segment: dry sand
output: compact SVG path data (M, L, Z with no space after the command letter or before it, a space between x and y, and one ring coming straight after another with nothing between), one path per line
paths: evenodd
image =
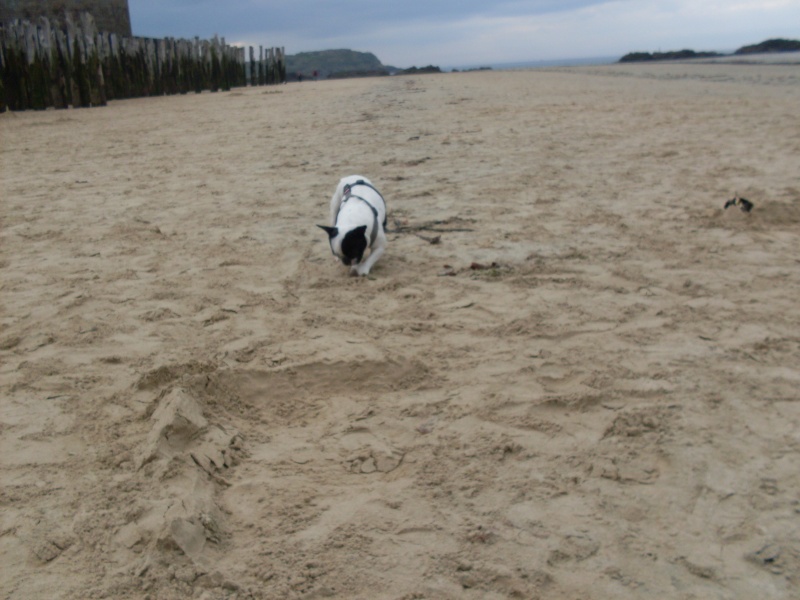
M654 64L315 82L221 93L115 102L102 109L1 114L2 242L0 589L4 598L272 598L455 599L799 598L800 564L800 66ZM337 178L356 172L372 178L389 201L389 249L368 279L349 278L331 256L321 224ZM756 204L751 214L721 206L737 191Z

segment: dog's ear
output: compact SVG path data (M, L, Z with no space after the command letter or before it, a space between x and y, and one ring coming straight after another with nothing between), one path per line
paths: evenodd
M321 225L316 225L320 228L326 231L331 239L336 237L338 234L338 228L334 227L325 226Z
M368 226L364 225L355 228L351 231L355 232L353 233L365 235L367 227Z

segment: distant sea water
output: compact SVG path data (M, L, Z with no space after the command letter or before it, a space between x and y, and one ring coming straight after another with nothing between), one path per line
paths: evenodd
M605 56L603 57L580 58L516 62L498 63L489 63L453 66L442 67L442 71L451 71L455 70L462 71L484 68L489 68L493 70L504 70L531 69L552 67L598 65L611 64L618 62L620 56Z

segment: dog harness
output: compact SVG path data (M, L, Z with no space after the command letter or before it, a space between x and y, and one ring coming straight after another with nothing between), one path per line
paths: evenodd
M346 203L350 198L354 198L360 200L369 206L373 213L374 219L373 225L370 237L370 246L372 246L377 236L378 230L378 219L379 213L373 204L361 196L352 193L352 188L356 186L365 186L374 190L381 198L383 201L383 197L379 191L372 185L363 180L359 180L351 184L346 184L343 190L344 195L341 204ZM386 224L384 220L384 228Z

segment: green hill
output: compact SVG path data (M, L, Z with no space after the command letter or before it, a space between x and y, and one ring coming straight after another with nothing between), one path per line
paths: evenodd
M644 52L633 52L625 55L618 61L622 63L629 62L659 61L666 60L680 60L698 58L707 58L721 56L721 54L714 52L698 52L688 49L684 50L652 53Z
M632 52L622 57L618 62L637 62L667 60L681 60L685 59L717 57L726 55L714 52L698 52L688 49L676 51L651 53L647 52ZM735 51L734 55L761 53L784 52L800 51L800 40L776 39L767 40L761 43L742 47Z
M785 52L800 51L800 40L792 40L776 38L767 40L758 44L745 46L736 50L734 54L739 55L745 54L760 53Z
M316 70L319 78L340 77L345 76L388 75L392 68L384 66L373 53L343 49L305 52L286 56L287 74L288 79L296 79L301 73L304 78L311 78Z

